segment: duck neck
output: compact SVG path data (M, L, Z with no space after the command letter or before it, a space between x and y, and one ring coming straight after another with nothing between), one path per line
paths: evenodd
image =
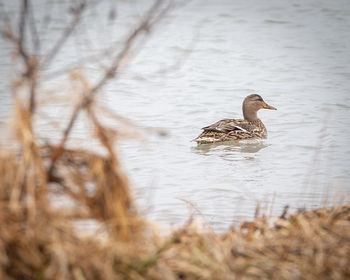
M257 116L257 111L253 110L247 110L243 105L243 113L244 119L250 121L250 122L254 122L259 120Z

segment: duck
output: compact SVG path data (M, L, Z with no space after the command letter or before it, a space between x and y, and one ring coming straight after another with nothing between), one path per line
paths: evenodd
M262 121L258 118L257 114L260 109L278 110L276 108L267 104L259 94L250 94L244 100L242 106L243 115L244 119L223 119L211 125L202 128L203 132L193 140L199 144L206 144L230 141L236 141L248 139L263 139L267 137L267 131L265 126Z

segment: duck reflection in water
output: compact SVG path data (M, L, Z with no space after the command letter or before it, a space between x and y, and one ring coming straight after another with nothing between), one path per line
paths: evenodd
M230 141L217 143L205 144L198 145L191 148L192 152L202 155L209 155L214 154L219 151L221 151L233 153L245 153L252 154L256 153L265 148L269 146L270 145L264 142L265 141L257 140L247 140L245 141L239 141L241 142L234 141Z

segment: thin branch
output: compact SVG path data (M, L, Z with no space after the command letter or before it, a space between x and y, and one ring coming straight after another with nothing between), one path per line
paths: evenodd
M28 0L23 0L20 14L19 23L19 39L22 41L26 40L25 39L25 31L26 21L28 10Z
M113 44L95 54L92 54L82 58L73 63L69 63L62 67L61 69L50 72L43 73L45 81L52 79L56 79L59 76L66 74L75 69L79 67L80 68L84 66L85 64L90 63L95 63L95 62L103 60L110 56L112 51L113 51L117 48L117 44Z
M10 41L14 44L17 48L18 53L23 60L25 67L25 71L22 76L29 82L30 86L29 85L30 90L29 107L30 112L33 113L35 109L35 94L37 82L37 78L36 75L38 67L38 59L34 56L30 56L27 52L25 47L26 41L26 27L28 24L29 5L29 0L23 0L21 8L19 21L18 26L18 33L17 37L11 29L4 30L3 35Z
M63 136L52 158L50 166L48 172L49 175L52 174L56 162L62 154L64 149L64 146L66 142L80 111L85 108L93 102L94 97L107 82L116 76L118 70L122 64L123 60L127 57L134 43L139 36L143 33L149 32L150 30L165 14L170 9L171 5L168 5L162 10L157 14L163 1L161 0L157 0L152 6L146 14L144 20L139 24L138 28L133 31L125 41L123 49L119 53L113 60L110 66L98 83L87 92L84 95L80 103L77 104L74 109L71 117L67 127L64 131Z
M82 107L80 102L74 109L68 125L64 131L63 136L58 147L52 157L50 166L48 170L49 177L51 177L56 162L62 154L64 150L64 146L68 138L70 132L74 124L75 120L76 120L81 109Z
M126 57L132 47L134 42L139 35L144 32L149 32L152 27L166 14L171 7L170 4L161 11L158 15L153 15L158 10L160 6L163 1L161 0L157 0L151 8L146 15L144 19L139 26L127 39L124 44L124 47L120 53L116 56L111 65L102 78L92 89L90 93L91 97L97 93L104 85L107 81L115 77L117 73L117 71L120 67L123 61Z
M28 0L23 0L22 2L22 6L20 14L19 24L18 29L19 27L18 49L20 54L27 64L28 56L24 48L25 38L26 33L25 32L26 22L28 11Z
M36 25L34 12L33 5L34 4L30 3L29 8L29 24L31 35L31 37L34 49L35 52L38 57L40 56L40 39Z
M37 79L37 74L36 76L37 70L37 61L36 57L34 57L30 60L32 61L28 63L28 67L32 68L32 72L28 78L30 83L30 99L29 108L31 113L33 114L35 110L36 106L36 97Z
M62 34L62 35L58 40L54 46L48 53L45 57L42 62L42 66L43 68L48 66L58 53L59 51L70 36L77 26L81 18L81 16L86 7L86 4L84 0L83 2L73 9L74 16L72 21L66 28Z

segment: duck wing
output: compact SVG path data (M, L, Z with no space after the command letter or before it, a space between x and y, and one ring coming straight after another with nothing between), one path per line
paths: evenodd
M250 128L249 122L242 120L229 119L225 119L217 122L209 126L208 126L201 128L205 131L211 131L225 133L229 133L233 131L237 131L237 132L241 131L246 133L249 132Z

